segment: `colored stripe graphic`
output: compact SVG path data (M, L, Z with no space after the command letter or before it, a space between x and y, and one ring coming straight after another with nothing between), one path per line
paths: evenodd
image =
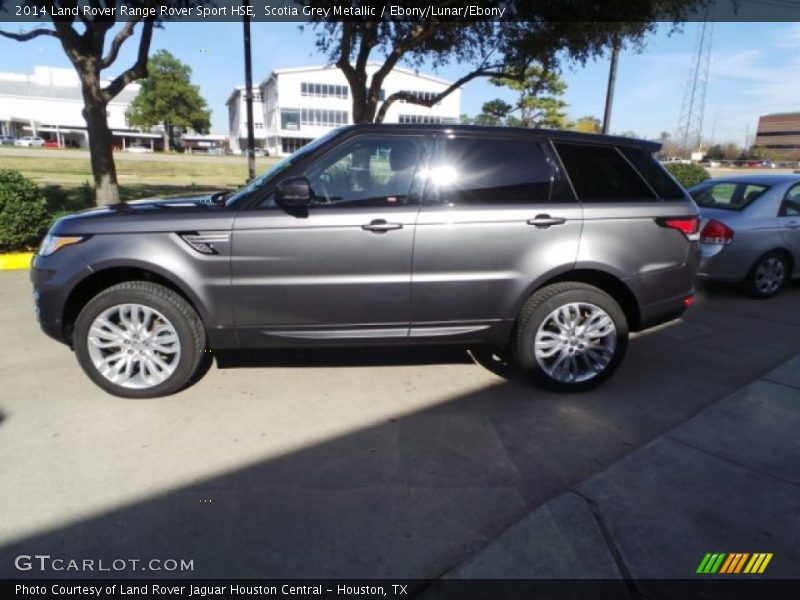
M755 553L745 569L744 573L760 574L765 571L766 567L773 557L773 553Z
M705 574L710 573L715 573L717 572L726 556L726 553L707 553L701 563L696 572Z
M773 553L706 553L696 571L699 574L738 574L742 573L747 574L762 574L773 557Z
M750 556L749 553L731 553L719 573L731 574L740 572L747 558Z
M728 573L730 569L735 562L735 561L738 556L737 554L729 554L728 557L723 564L720 570L720 573Z

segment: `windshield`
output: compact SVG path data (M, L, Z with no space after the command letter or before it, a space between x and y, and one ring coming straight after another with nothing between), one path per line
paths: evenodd
M230 206L242 198L252 193L261 189L269 183L275 176L289 168L297 159L314 150L339 133L336 128L330 132L320 137L291 154L273 165L266 171L241 188L226 200L226 206Z

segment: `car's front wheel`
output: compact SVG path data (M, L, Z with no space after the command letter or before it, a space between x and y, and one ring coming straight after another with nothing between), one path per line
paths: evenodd
M628 328L626 317L619 305L612 297L594 286L577 282L564 282L545 287L533 294L524 305L518 320L513 347L516 365L545 388L558 391L582 391L590 389L607 380L619 365L627 348Z
M132 398L147 398L168 395L178 391L191 382L203 363L205 343L205 333L201 320L190 304L181 296L169 288L147 281L132 281L119 284L104 290L87 303L76 320L73 335L73 346L80 365L90 378L104 390L114 395Z

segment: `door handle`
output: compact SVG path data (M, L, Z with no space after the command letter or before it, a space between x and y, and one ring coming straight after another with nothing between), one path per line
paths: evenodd
M362 225L361 228L366 231L371 231L377 233L384 233L392 230L403 229L403 223L391 223L381 219L376 219L367 224Z
M564 224L567 220L564 218L556 217L552 217L547 214L539 214L535 218L527 220L527 224L532 225L538 228L547 228L551 226L556 225Z
M786 228L791 229L795 229L800 228L800 224L796 221L789 221L791 222L787 223Z

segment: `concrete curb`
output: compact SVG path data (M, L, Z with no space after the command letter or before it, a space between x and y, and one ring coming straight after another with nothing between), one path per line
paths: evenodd
M690 579L706 548L771 552L777 556L766 577L789 578L796 574L800 559L794 550L800 531L791 516L800 510L800 476L796 468L800 454L800 445L795 436L800 417L800 355L796 356L715 403L526 515L478 552L443 575L444 579L550 579L582 577L597 579Z
M0 270L26 270L30 268L30 263L35 253L29 252L27 253L18 253L0 254Z

